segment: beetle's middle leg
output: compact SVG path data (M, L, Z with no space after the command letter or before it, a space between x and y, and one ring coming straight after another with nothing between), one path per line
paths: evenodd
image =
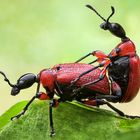
M103 64L101 65L105 67L101 70L101 71L99 75L99 78L98 78L91 82L89 82L80 86L80 87L73 90L73 92L77 93L78 92L82 90L82 89L86 87L94 84L104 79L104 78L106 74L107 69L109 65L110 64L106 64L106 67L104 63L100 63ZM78 80L79 77L75 79L72 83L72 85L76 83L74 82L77 82L79 79ZM83 72L81 75L83 76ZM71 85L70 84L70 86L71 86Z
M107 64L108 66L108 61L110 64L110 61L107 60L109 60L107 54L106 56L103 52L96 50L98 51L94 51L82 57L74 63L77 63L81 61L91 55L98 57L97 58L97 59L89 63L90 64L92 64L96 62L99 62L99 65L93 68L89 69L89 70L82 73L75 79L74 80L73 82L72 80L70 87L72 87L75 83L76 85L76 83L80 78L86 74L87 74L96 69L100 67L102 67L106 65Z
M80 74L77 78L72 81L70 87L77 83L80 79L80 78L89 73L95 70L96 69L100 68L98 67L103 67L103 68L100 73L99 76L99 78L97 79L95 79L95 81L90 82L83 85L81 85L81 87L77 90L80 90L80 88L85 88L83 87L88 86L96 83L102 80L106 74L106 71L109 66L111 62L109 59L104 59L100 61L98 66L92 68Z

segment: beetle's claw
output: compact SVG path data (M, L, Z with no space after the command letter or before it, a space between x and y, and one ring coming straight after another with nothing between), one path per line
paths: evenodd
M19 118L21 116L16 115L18 116L15 116L11 117L12 122L13 121Z
M140 119L140 116L137 116L125 115L126 118L135 119Z
M55 136L55 131L53 129L50 133L50 137L51 137Z
M18 119L23 115L24 115L25 112L24 111L20 113L15 116L11 117L11 119L12 121Z
M16 116L12 116L14 117L11 117L11 121L13 121L18 118Z

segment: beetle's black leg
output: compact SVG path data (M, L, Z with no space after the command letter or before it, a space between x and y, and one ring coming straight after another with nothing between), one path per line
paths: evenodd
M53 99L55 98L51 99L51 100L49 104L49 113L50 127L50 135L51 137L55 135L55 130L53 124L53 114L52 109L53 107L57 107L61 101L61 98L57 99Z
M87 74L96 69L102 66L103 65L99 65L97 66L92 68L87 71L86 71L82 73L73 81L71 83L70 87L74 85L75 83L76 85L76 83L80 78L86 74Z
M106 75L106 71L108 67L109 66L107 66L103 68L99 76L99 78L91 82L81 85L82 86L78 88L73 90L75 93L80 91L84 88L88 86L96 83L104 79L105 75ZM75 84L75 80L74 79L74 83L71 84ZM84 73L80 74L83 76ZM77 81L77 77L76 79L76 83L79 79ZM102 64L99 66L100 67Z
M17 115L11 118L11 120L15 119L16 118L17 119L21 117L21 115L24 115L25 113L28 109L28 108L33 101L37 98L38 98L38 95L40 87L40 83L38 83L36 91L36 95L31 98L31 99L23 109L23 111Z
M109 107L116 112L121 116L125 116L125 114L123 112L116 108L108 102L103 100L99 100L99 98L97 102L99 103L96 103L100 105L101 103L101 105L105 104Z
M114 95L105 95L99 94L95 97L98 99L104 99L110 102L114 102L113 103L119 102L120 96Z
M98 61L99 63L99 65L84 72L79 75L76 79L72 81L70 86L68 87L72 87L75 83L76 85L76 83L80 78L86 74L87 74L96 69L100 67L106 66L103 68L103 71L106 70L109 65L110 62L109 62L107 58L109 57L102 52L100 51L92 51L94 52L90 53L76 61L75 63L79 63L78 62L84 59L90 55L96 56L97 58L97 59L89 63L90 64L94 63Z
M25 114L25 113L28 109L28 108L33 101L35 100L36 96L33 96L32 98L23 109L23 111L15 116L12 117L11 120L17 119L21 117L21 116Z
M91 55L92 55L92 53L88 53L88 54L82 57L76 61L74 62L77 63L81 61Z
M92 106L96 106L99 107L101 105L105 105L105 104L109 107L116 112L121 116L125 116L125 114L121 111L116 108L106 101L102 99L92 99L94 100L90 100L83 102L84 104Z
M105 102L106 105L116 112L121 116L128 118L135 119L136 118L140 118L140 116L133 116L124 114L123 112L116 108L108 102Z
M140 118L140 116L137 116L125 115L126 118L132 118L130 119Z
M97 59L99 58L100 59L108 58L106 57L108 56L101 51L97 50L95 51L94 51L90 53L89 53L86 55L77 60L75 63L77 63L81 61L91 55L94 56L96 56L97 58L96 60L88 64L91 64L99 60Z
M88 63L88 64L92 64L96 62L97 62L98 59L97 59L93 61Z
M111 63L109 60L105 60L100 63L99 64L99 65L88 70L82 73L76 78L74 79L76 80L72 81L70 87L74 85L75 83L76 85L76 83L80 78L86 74L87 74L96 69L100 67L104 67L103 68L100 73L99 78L91 82L81 85L81 87L75 90L79 91L85 87L96 83L100 81L105 77L106 73L106 72L108 68Z
M54 100L53 99L50 101L49 108L49 112L50 126L50 135L51 137L55 135L54 126L53 125L53 121L52 108L54 104Z
M109 107L121 116L124 117L133 119L138 118L140 118L140 116L133 116L124 114L123 112L112 105L108 102L102 99L97 99L93 100L89 100L82 103L89 105L94 106L107 105ZM111 99L111 96L110 97ZM112 95L112 97L113 97L113 96ZM97 96L97 98L98 98L98 97Z

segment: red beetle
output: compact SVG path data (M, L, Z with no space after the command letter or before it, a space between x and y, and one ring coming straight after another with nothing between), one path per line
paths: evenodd
M96 67L103 67L101 71L100 76L94 81L84 84L81 85L80 89L85 87L96 83L104 79L105 75L106 75L106 71L108 71L108 76L111 82L115 82L117 85L117 93L114 93L115 98L110 97L110 101L115 102L130 102L137 94L140 87L140 60L137 54L136 53L136 49L134 44L126 35L125 31L121 25L117 23L110 23L109 21L110 17L114 14L115 10L114 7L111 7L112 11L111 15L110 15L106 21L94 8L89 5L87 5L87 7L94 11L98 16L102 18L105 22L100 25L101 28L105 30L109 30L111 33L117 37L121 38L121 43L119 44L107 55L100 51L94 51L90 53L76 61L76 63L80 62L82 60L91 55L95 56L98 58L96 60L91 63L93 63L98 61L99 63L100 64ZM72 82L71 86L75 84L82 76L90 72L86 71L85 72L80 75L73 81ZM112 87L113 90L116 87Z
M100 76L101 70L98 68L93 66L93 65L81 63L68 63L66 64L59 64L50 69L46 69L42 70L36 77L34 74L30 73L25 74L18 79L16 84L11 84L3 72L0 72L5 78L5 82L6 80L12 88L11 93L11 95L15 96L16 95L21 91L19 90L25 89L31 87L34 83L38 83L37 88L36 94L32 98L27 104L24 108L22 112L15 116L10 119L14 120L13 119L21 117L25 113L29 106L36 98L42 100L51 100L49 108L51 135L52 136L54 135L54 131L52 113L52 107L54 107L58 106L60 102L62 102L76 100L79 102L89 105L95 106L99 106L105 104L118 113L119 115L131 118L139 118L139 116L130 116L126 115L122 112L116 108L114 107L108 102L102 99L105 99L109 101L110 101L110 98L116 99L117 98L113 94L118 92L119 90L118 85L114 82L111 83L112 91L112 93L110 93L110 86L109 81L107 76L105 75L103 79L95 84L87 86L79 91L75 90L76 91L73 90L78 88L83 84L94 81ZM73 80L77 78L77 75L80 75L84 73L84 71L91 71L91 72L82 76L76 83L73 87L69 86ZM40 84L43 86L46 91L46 93L40 91ZM56 95L60 98L55 99L54 95Z
M50 118L51 136L54 135L53 121L52 118L52 107L56 107L61 102L76 100L83 103L90 105L91 104L95 106L100 106L98 105L106 104L112 108L113 109L115 108L112 106L107 102L101 99L100 100L100 95L109 95L110 93L110 89L109 82L107 76L101 81L93 85L91 85L83 89L79 92L74 92L73 90L78 88L80 85L88 83L93 81L99 77L101 71L100 69L93 66L93 65L81 63L68 63L66 64L59 64L50 69L45 69L40 72L37 76L31 73L28 73L23 75L18 79L16 84L11 84L7 77L6 76L3 72L0 72L5 78L5 79L12 88L11 93L11 95L15 96L16 95L23 89L25 89L31 87L34 83L38 83L36 94L32 98L27 104L21 113L11 118L13 120L14 118L18 118L25 113L31 103L37 98L41 100L51 100L50 103L50 110L49 108L50 114ZM88 74L84 75L73 87L69 87L69 86L74 79L79 75L85 71L89 71L87 70L92 71ZM46 91L46 93L40 91L40 84L43 86ZM56 95L60 98L55 99L54 95ZM117 112L121 115L122 113L121 111ZM93 71L90 70L96 69ZM99 99L96 98L99 97Z

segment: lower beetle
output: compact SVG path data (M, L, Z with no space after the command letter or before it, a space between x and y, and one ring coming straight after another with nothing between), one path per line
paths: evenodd
M93 65L81 63L67 63L65 64L59 64L50 69L45 69L40 72L37 76L31 73L28 73L23 75L18 79L16 84L11 84L10 82L4 73L0 71L0 72L4 77L5 79L12 88L11 91L11 95L15 96L16 95L22 90L30 87L35 83L37 83L37 88L36 93L24 108L22 112L15 116L10 119L12 120L21 117L25 113L29 106L36 98L42 100L50 100L49 111L50 121L50 125L51 131L50 135L53 136L55 132L54 131L52 113L52 107L56 107L58 106L60 102L71 101L75 100L84 104L94 106L98 106L106 104L108 106L120 115L125 117L132 118L139 118L139 116L132 116L126 115L121 111L116 108L107 101L111 101L110 98L116 100L116 94L120 92L120 88L118 86L116 82L112 82L111 85L111 90L112 92L110 94L110 86L109 81L107 76L105 76L103 80L100 81L95 84L87 86L81 89L80 91L76 90L78 88L82 85L91 82L95 80L100 76L101 70ZM83 75L74 86L71 87L70 85L73 80L76 79L77 75L84 73L84 71L90 71L90 73ZM41 84L46 91L46 93L40 91L40 86ZM55 98L54 95L56 95L60 98Z

